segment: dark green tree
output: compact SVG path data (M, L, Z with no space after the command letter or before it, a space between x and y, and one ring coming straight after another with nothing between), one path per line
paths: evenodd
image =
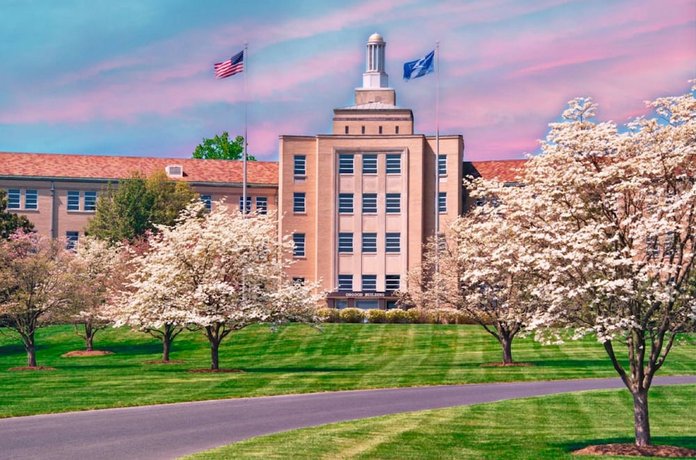
M216 135L212 138L204 138L201 144L196 147L193 153L193 158L198 159L213 159L236 160L241 160L244 152L244 136L236 136L233 142L229 138L229 133L226 131L220 135ZM257 160L251 155L247 154L247 159L251 161Z
M178 215L197 195L186 182L170 180L163 171L155 173L148 178L136 172L130 177L120 181L117 187L111 184L107 188L99 197L95 216L89 223L85 233L113 243L124 241L133 242L149 231L156 231L156 225L173 225Z
M7 194L5 190L0 189L0 239L6 239L17 230L21 229L26 232L30 232L34 230L34 225L24 216L20 216L6 210L8 202L7 198Z

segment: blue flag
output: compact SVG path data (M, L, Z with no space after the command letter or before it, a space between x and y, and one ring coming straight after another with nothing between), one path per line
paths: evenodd
M420 59L404 63L404 71L403 75L404 81L421 77L434 71L434 55L435 51L433 50L424 57Z

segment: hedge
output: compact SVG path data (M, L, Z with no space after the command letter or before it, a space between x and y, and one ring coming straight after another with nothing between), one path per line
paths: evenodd
M421 324L478 324L475 320L465 313L452 309L426 309L414 308L406 310L402 309L392 309L388 310L374 309L366 310L355 308L346 308L341 310L333 308L319 308L317 315L322 322L329 323L380 323Z

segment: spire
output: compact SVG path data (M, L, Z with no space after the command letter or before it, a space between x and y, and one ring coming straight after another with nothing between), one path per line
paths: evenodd
M388 75L384 72L385 58L385 48L386 44L380 34L374 33L368 38L366 53L366 70L363 76L363 89L376 89L388 87Z

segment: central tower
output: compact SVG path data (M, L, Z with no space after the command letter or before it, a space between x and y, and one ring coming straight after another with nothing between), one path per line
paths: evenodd
M368 39L366 50L366 69L363 75L363 84L361 88L356 88L355 93L355 105L361 105L377 102L389 105L396 105L395 91L388 87L388 76L385 70L385 51L386 43L380 34L374 33Z

